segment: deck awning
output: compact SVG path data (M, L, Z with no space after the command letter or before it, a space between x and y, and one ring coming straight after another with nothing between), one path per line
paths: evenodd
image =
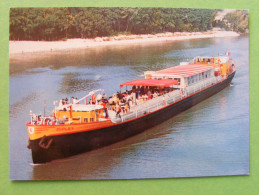
M159 80L155 79L137 79L139 80L135 80L127 82L121 84L120 87L125 86L148 86L165 87L169 87L173 85L178 84L178 81L177 80L167 79L163 79Z

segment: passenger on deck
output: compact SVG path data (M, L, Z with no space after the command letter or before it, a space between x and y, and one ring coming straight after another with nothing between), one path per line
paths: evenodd
M104 92L102 97L107 100L107 97L105 93Z
M76 98L71 97L73 98L72 101L73 104L76 104L77 101Z
M127 103L129 100L132 100L132 95L130 94L128 94L125 99L126 99Z
M119 103L119 99L116 95L114 100L115 104Z
M151 99L152 99L152 94L150 90L149 89L147 96L148 96L148 100Z
M141 95L140 95L138 104L139 103L143 103L144 101L144 97Z
M158 93L156 92L154 92L153 97L153 98L157 98L158 97Z
M127 102L129 102L129 107L130 109L133 105L133 103L131 99Z
M133 101L132 103L133 103L134 106L136 104L136 89L135 88L132 89L132 92L131 95L132 95L132 101ZM135 87L135 86L134 86Z
M147 86L144 88L144 94L147 94L149 90Z
M118 92L117 93L117 97L120 101L124 96L122 93Z
M143 95L144 93L144 87L143 85L140 89L140 95Z
M119 104L118 102L116 105L116 117L120 117L121 109L120 105Z
M99 93L96 98L98 104L99 104L102 98L102 96L100 92Z
M144 96L143 94L143 100L146 101L148 100L148 97L146 93Z
M75 103L78 104L79 104L78 99L79 98L75 98Z
M96 99L94 93L91 95L92 100L92 104L96 104Z
M129 109L129 104L127 102L125 105L125 113L128 113Z
M136 99L138 99L140 94L140 87L138 86L136 90Z
M106 98L103 96L101 100L101 102L103 102L107 104L108 102L107 98Z
M111 109L114 111L116 111L116 105L114 101L112 105L111 103Z
M59 102L59 107L63 105L63 101L61 99Z

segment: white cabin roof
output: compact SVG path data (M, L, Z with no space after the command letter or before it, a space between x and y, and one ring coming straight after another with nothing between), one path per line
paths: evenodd
M65 104L67 105L62 105L56 108L58 110L64 110L64 108L68 110L69 110L69 106L73 105L72 106L72 110L75 111L84 111L88 112L101 109L104 107L101 105L92 105L76 104Z
M173 76L184 77L188 77L199 74L200 73L205 72L209 70L213 70L214 68L213 66L209 65L203 65L191 64L187 64L189 65L177 66L176 66L165 69L158 71L155 72L152 76L156 77L157 76Z

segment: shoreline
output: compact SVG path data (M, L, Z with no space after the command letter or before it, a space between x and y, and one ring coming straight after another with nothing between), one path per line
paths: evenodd
M152 43L164 41L176 41L194 39L208 38L225 37L236 37L241 35L237 33L232 31L210 31L206 32L189 32L161 33L153 35L149 34L139 35L121 35L110 37L98 37L91 39L69 39L65 41L9 41L9 55L14 54L28 53L39 52L48 52L65 50L72 49L78 49L91 48L103 46L107 46L126 45L133 44Z

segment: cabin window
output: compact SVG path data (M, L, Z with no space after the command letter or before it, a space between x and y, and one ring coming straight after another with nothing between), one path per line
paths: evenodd
M87 123L88 122L88 118L84 118L84 123Z
M94 118L92 116L90 119L90 122L94 122Z

